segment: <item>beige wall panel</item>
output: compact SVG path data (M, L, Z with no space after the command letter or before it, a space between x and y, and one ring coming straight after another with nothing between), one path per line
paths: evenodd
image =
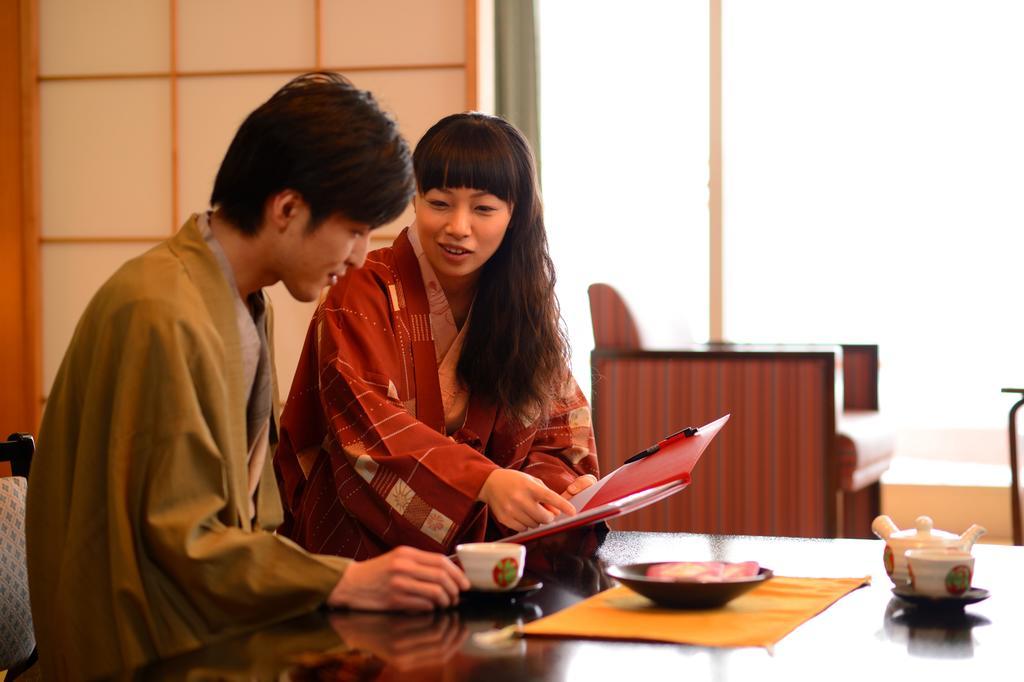
M39 72L41 76L53 75L164 72L170 69L170 10L168 0L39 0Z
M180 79L178 87L179 103L179 143L178 148L179 170L179 215L184 221L191 213L207 209L217 170L235 133L248 114L271 96L293 76L286 75L266 76L192 77Z
M325 65L336 67L453 63L462 63L465 58L465 0L323 0L323 39L322 52Z
M44 244L41 252L43 317L43 391L48 394L79 317L97 290L123 262L153 247L153 243L130 243L126 244Z
M465 78L463 69L428 69L420 70L366 72L355 72L347 74L358 87L371 91L383 108L396 116L402 133L411 145L415 144L429 127L448 114L465 111Z
M306 70L315 64L315 17L313 0L178 0L178 70L183 71L286 69Z
M428 128L446 115L465 110L465 78L463 69L428 69L422 70L368 72L357 72L349 74L356 86L372 91L383 108L395 115L402 133L412 149ZM387 236L392 237L411 221L413 216L411 209L407 209L400 219L375 231L375 237L383 239Z
M45 236L69 236L168 235L171 222L171 157L170 86L166 79L133 79L106 81L58 81L41 83L40 92L41 233Z
M309 323L317 306L316 302L303 303L293 298L281 282L266 290L273 304L274 318L274 333L275 353L279 395L282 401L287 399Z

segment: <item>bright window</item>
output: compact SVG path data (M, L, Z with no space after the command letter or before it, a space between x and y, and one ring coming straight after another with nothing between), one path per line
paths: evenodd
M603 0L539 0L541 84L541 152L546 224L559 279L557 290L572 341L574 374L589 395L589 354L593 346L587 291L588 284L604 281L623 288L635 305L656 307L663 327L646 329L652 343L670 344L671 335L687 332L699 340L707 339L708 301L708 7L706 2L665 2L661 0L636 0L626 3Z
M732 341L870 342L879 344L883 366L880 401L902 432L1004 427L1010 401L999 390L1024 378L1024 317L1019 313L1024 230L1024 90L1017 86L1024 77L1024 4L1010 0L728 0L723 3L723 177L726 332Z
M1012 401L999 388L1024 382L1024 316L1019 315L1024 228L1024 79L1024 4L1011 0L722 0L722 81L724 316L725 338L739 342L878 343L882 356L881 406L899 428L898 452L1005 462L1005 415ZM543 176L550 236L560 278L559 291L573 339L576 374L585 384L591 343L585 285L604 280L641 294L639 301L663 310L666 320L684 319L698 342L708 335L708 2L585 2L581 0L540 0Z

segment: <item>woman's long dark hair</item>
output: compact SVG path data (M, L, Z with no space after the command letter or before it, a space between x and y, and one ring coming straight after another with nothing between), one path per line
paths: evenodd
M554 290L556 276L548 248L534 160L528 142L514 126L501 118L473 112L451 115L437 122L420 140L413 155L414 171L420 195L437 188L468 188L487 191L512 205L512 216L501 246L482 268L457 372L473 396L494 402L511 417L525 424L548 411L553 397L561 394L568 376L569 348Z

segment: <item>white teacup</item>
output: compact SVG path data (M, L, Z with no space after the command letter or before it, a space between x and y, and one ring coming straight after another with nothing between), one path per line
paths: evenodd
M489 591L505 591L513 589L519 582L523 574L526 555L526 546L513 543L489 542L459 544L456 548L456 553L465 573L474 589Z
M916 548L905 552L912 589L919 594L934 597L960 597L970 588L973 577L974 558L970 553L957 549L943 548Z

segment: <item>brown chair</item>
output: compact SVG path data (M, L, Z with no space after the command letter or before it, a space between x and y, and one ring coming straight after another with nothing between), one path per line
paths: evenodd
M12 680L32 666L37 659L28 588L27 568L25 552L25 511L27 480L34 451L34 441L31 435L17 433L11 435L6 442L0 442L0 462L9 462L13 475L0 477L0 589L0 670L7 670L6 679Z
M880 476L890 465L895 436L878 413L877 380L878 358L876 345L761 346L729 344L691 345L672 350L645 350L633 314L617 291L607 284L593 284L589 290L596 348L592 353L594 427L602 471L611 471L634 453L684 426L698 426L729 412L733 416L695 468L691 487L667 500L615 522L617 529L814 537L871 537L870 523L880 510Z
M1021 464L1019 452L1020 440L1024 433L1020 427L1020 422L1024 417L1018 417L1021 407L1024 403L1024 388L1003 388L1002 393L1018 393L1022 396L1011 408L1009 414L1009 434L1011 481L1010 495L1011 499L1013 545L1024 545L1024 510L1022 510L1022 497L1024 493Z

